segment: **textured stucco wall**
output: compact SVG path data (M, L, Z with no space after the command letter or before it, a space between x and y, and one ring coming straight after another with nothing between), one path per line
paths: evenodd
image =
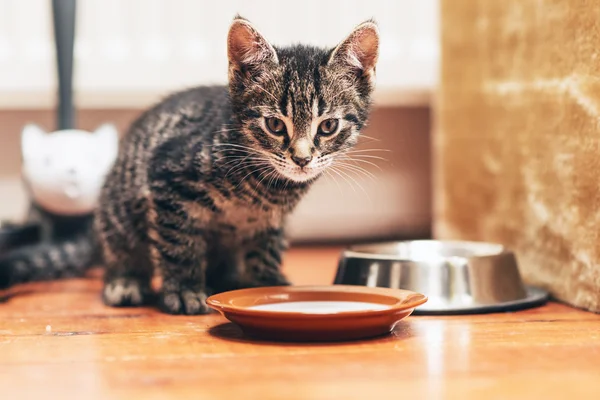
M435 163L434 233L436 237L497 241L509 245L517 251L525 281L549 288L556 297L574 305L600 312L600 1L501 0L441 0L441 21L442 59L439 97L436 104L434 145Z

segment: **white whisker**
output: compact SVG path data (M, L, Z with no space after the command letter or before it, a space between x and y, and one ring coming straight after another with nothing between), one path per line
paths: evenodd
M367 158L379 160L388 162L389 160L383 157L376 156L370 155L359 154L355 154L350 157L354 159L359 158Z
M347 175L345 174L343 175L333 166L329 168L329 170L335 173L343 179L352 189L356 194L356 190L354 186L344 175Z
M364 138L369 139L375 141L381 141L381 139L377 138L367 135L366 135L362 133L360 133L359 138L360 140L360 138Z
M373 166L379 170L380 171L382 171L382 168L378 165L374 163L367 160L357 159L343 156L339 158L342 160L346 160L354 162L358 162Z
M276 175L276 170L275 170L270 174L271 176L267 182L267 189L270 189L272 184L274 180L277 176Z
M372 204L372 200L369 195L368 193L360 183L353 177L349 174L345 172L342 170L338 171L345 175L355 183L363 192L367 197L370 203ZM341 168L344 166L338 166Z
M239 166L235 166L230 168L225 175L225 177L229 176L229 174L235 174L239 172L244 170L246 167L246 165L243 165ZM252 165L249 167L254 167L259 168L257 167L261 167L264 165Z
M244 182L247 177L254 173L256 173L260 171L268 170L271 166L269 165L270 166L265 166L251 171L240 180L240 182L236 185L234 189L236 189Z
M258 176L259 180L257 184L251 187L253 194L255 197L259 197L258 188L262 181L271 174L274 172L267 169L265 169L261 172L260 172Z
M352 154L359 153L374 152L378 151L387 152L391 152L391 150L389 149L351 149L343 151L343 153Z
M331 178L338 188L340 195L343 195L343 191L342 191L341 187L335 178L331 173L332 172L328 170L324 170L325 174Z
M340 162L336 164L351 171L363 174L363 175L368 177L373 180L376 181L376 176L372 173L368 171L363 168L351 164Z
M270 96L277 102L280 101L274 95L261 86L255 83L254 86L262 90L262 91Z

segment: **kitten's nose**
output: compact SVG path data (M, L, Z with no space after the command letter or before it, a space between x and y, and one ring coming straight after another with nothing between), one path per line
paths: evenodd
M307 165L312 159L312 156L308 156L302 157L292 156L291 158L294 163L301 167L303 167Z

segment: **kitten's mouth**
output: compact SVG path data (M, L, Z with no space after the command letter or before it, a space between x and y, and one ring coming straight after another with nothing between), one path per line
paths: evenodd
M300 167L291 163L284 163L274 162L272 163L276 171L285 178L297 182L306 182L314 179L323 173L326 168L332 163L327 161L325 162L318 162L310 164L304 167Z

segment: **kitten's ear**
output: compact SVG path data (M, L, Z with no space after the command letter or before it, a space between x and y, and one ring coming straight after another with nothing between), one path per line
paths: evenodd
M26 161L31 159L37 156L44 147L44 141L47 135L47 134L42 128L35 124L27 124L23 129L21 135L21 152L23 160Z
M112 159L118 152L119 136L118 132L115 126L107 123L100 126L93 133L98 145L98 149L101 153L107 157Z
M379 32L377 24L374 20L367 20L355 28L352 33L345 38L333 51L330 57L328 64L338 66L349 70L359 76L364 76L371 80L374 78L379 52Z
M237 71L244 73L251 73L257 69L273 63L278 63L278 58L275 49L249 21L237 15L230 27L227 39L227 48L230 74Z

